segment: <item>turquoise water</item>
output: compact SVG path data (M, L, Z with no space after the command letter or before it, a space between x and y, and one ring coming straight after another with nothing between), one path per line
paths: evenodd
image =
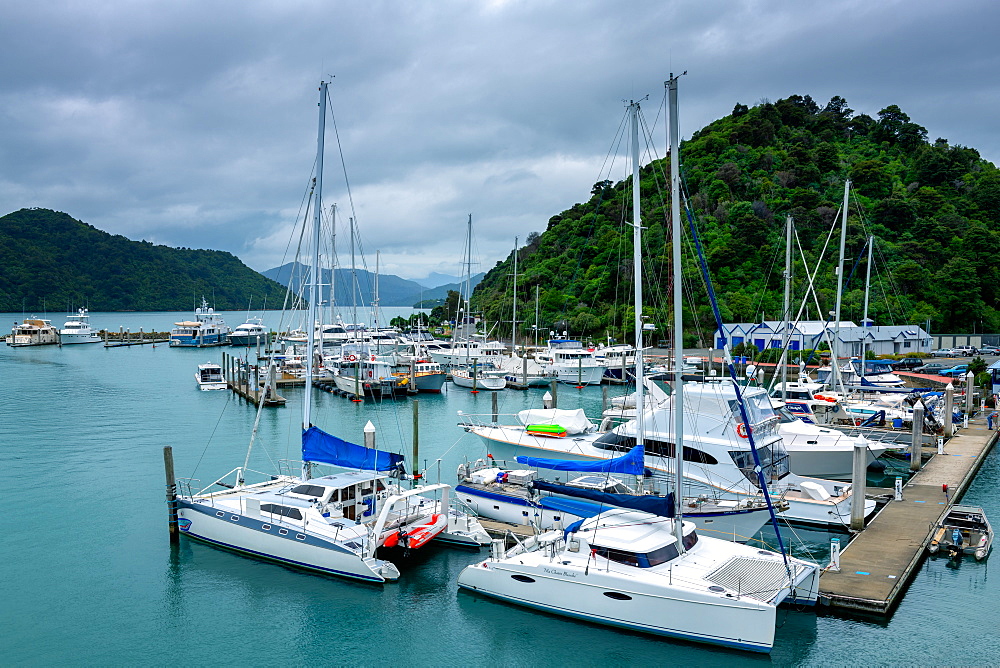
M378 587L300 573L185 541L172 550L167 537L162 446L173 445L177 475L209 482L243 463L255 409L226 392L199 392L193 380L196 366L230 349L171 349L163 345L108 349L97 345L0 349L0 468L2 472L5 582L0 622L4 630L3 661L8 664L245 664L569 665L713 665L982 664L999 663L1000 583L989 578L990 563L965 562L955 569L944 559L927 559L890 622L878 623L782 610L774 653L760 656L658 639L544 615L458 592L455 581L461 568L481 558L476 553L431 547L401 563L401 582ZM485 456L484 446L457 426L457 412L489 414L492 396L453 389L439 396L420 395L421 460L427 459L428 479L452 482L458 462ZM330 432L359 443L366 420L374 422L380 447L411 452L412 400L363 405L317 391L313 421ZM287 389L288 407L265 410L251 467L272 472L278 459L297 456L302 389ZM982 505L1000 522L1000 456L992 453L964 501ZM162 329L188 314L93 314L95 327ZM560 407L600 408L601 389L559 387ZM796 552L825 557L829 537L821 532L796 532ZM501 392L501 414L539 404L542 391Z

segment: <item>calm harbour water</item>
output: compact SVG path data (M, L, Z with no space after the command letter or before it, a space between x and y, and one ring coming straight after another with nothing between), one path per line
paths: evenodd
M665 640L557 618L458 592L455 581L460 570L485 554L431 547L400 564L404 576L395 585L371 586L311 575L241 557L182 539L174 550L167 539L162 446L173 445L177 476L212 480L242 464L256 409L224 392L199 392L193 379L197 364L220 359L229 348L171 349L165 345L109 349L92 345L14 349L0 345L0 469L3 481L5 589L0 622L4 631L3 663L26 665L190 664L237 665L575 665L976 665L1000 662L1000 611L1000 583L989 578L990 561L950 567L946 559L927 559L891 621L880 623L782 610L773 653L760 656ZM442 481L452 483L458 462L485 456L484 445L457 426L457 412L489 414L490 393L473 395L448 385L441 396L420 395L421 460L427 459L429 480L436 481L439 457ZM338 436L360 443L366 420L376 425L379 447L411 453L411 400L361 405L317 391L313 421ZM298 456L302 389L287 389L288 407L265 410L251 468L273 472L276 460ZM963 501L985 507L995 523L1000 521L1000 455L992 453ZM92 314L94 328L165 330L189 313ZM600 409L601 390L559 387L561 408ZM828 536L817 531L786 535L798 552L825 558ZM540 404L542 390L501 392L501 414ZM244 314L226 314L230 327L242 322ZM11 324L20 314L1 314Z

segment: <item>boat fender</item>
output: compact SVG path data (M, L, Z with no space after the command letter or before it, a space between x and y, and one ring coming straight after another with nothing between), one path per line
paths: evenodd
M496 474L496 483L503 483L507 482L508 476L508 472L501 471Z

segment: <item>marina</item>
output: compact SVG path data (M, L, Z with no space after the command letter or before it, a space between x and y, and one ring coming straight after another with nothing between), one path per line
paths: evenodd
M214 660L232 640L193 635L177 617L214 615L257 651L274 642L291 642L305 632L313 640L295 651L295 661L321 661L333 651L359 656L390 629L417 629L432 623L447 637L414 665L447 664L470 661L494 662L499 651L511 662L559 666L558 648L572 642L591 647L588 663L662 662L665 651L675 660L713 663L760 660L753 655L655 638L548 616L456 591L459 572L485 554L429 547L402 563L400 581L381 589L310 575L251 560L188 541L169 547L163 501L162 446L173 445L178 476L206 477L244 450L256 406L232 402L228 392L198 392L190 376L205 359L205 350L143 346L102 353L85 346L0 349L0 369L6 376L23 378L26 384L6 407L19 416L31 405L37 420L30 449L13 435L14 425L4 420L2 437L14 446L1 454L10 485L12 512L39 508L38 525L63 532L63 550L42 549L36 528L14 524L7 544L14 548L12 571L22 575L12 587L5 621L13 639L7 656L12 661L79 661L82 646L88 663L141 661L184 643L191 660ZM919 557L889 616L875 622L812 612L778 611L781 623L769 661L777 665L838 663L847 645L877 664L926 663L930 649L911 635L913 623L930 624L959 643L976 643L982 651L1000 657L1000 645L970 627L961 611L976 605L990 620L1000 588L985 576L989 560L954 565L944 556ZM495 396L504 415L539 406L546 387L525 392L472 394L445 386L442 393L421 395L421 467L430 482L451 482L455 468L465 460L485 456L485 449L457 425L456 412L488 414ZM315 409L324 420L342 423L345 434L360 441L366 421L376 424L380 446L408 452L412 435L407 402L351 403L318 391ZM30 500L32 460L38 457L65 461L66 503L88 505L92 525L76 527L57 508L39 507ZM968 487L960 502L980 506L995 517L1000 513L998 454L981 444L981 472L950 476L953 491L968 474ZM303 389L286 387L287 407L263 411L260 438L271 456L284 456L290 426L296 431ZM946 509L938 478L904 488L905 503L890 502L855 541L890 527L888 511L902 507ZM116 529L123 501L120 493L94 495L96 476L129 477L140 501L137 518L123 531ZM848 535L798 529L787 536L794 555L826 566L832 536L848 542ZM975 459L956 449L963 441L992 436L980 414L945 447L947 457L937 457L935 444L926 443L928 475L936 469L930 463ZM599 414L606 386L578 389L560 386L559 406ZM38 404L39 396L85 382L100 403ZM350 641L318 620L359 611L369 620ZM840 556L844 580L857 569L876 574L872 558L861 558L862 543L851 543ZM96 323L124 320L134 332L171 318L158 314L93 314ZM292 617L278 627L260 614L255 601L263 601ZM52 596L87 602L89 622L80 625L81 606L71 603L53 610L44 602ZM30 622L43 616L66 629L55 642ZM919 543L928 537L933 517L916 526L907 524L907 540ZM891 492L892 481L872 478L869 494ZM833 594L829 571L820 578L820 594ZM68 443L62 424L78 424L76 438ZM484 527L503 537L508 527L483 521ZM773 547L774 535L765 528L757 539ZM927 504L916 503L920 487L927 488ZM553 651L552 660L538 659L538 652ZM44 574L59 571L62 577L54 583ZM873 582L874 577L853 575L854 581ZM863 592L855 586L847 595L861 598ZM150 393L147 380L156 378L156 391ZM231 602L219 609L220 597Z

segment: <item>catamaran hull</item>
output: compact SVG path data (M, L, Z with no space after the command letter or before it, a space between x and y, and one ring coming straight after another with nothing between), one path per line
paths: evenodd
M585 570L560 564L530 565L514 567L507 563L483 562L464 568L458 579L458 586L464 589L519 605L578 619L658 635L764 653L770 652L773 647L776 613L774 605L745 597L732 599L720 604L719 600L685 591L670 595L660 582L653 592L644 582L629 582L625 588L619 578L610 577L595 567Z
M219 507L207 506L178 499L179 526L183 535L229 550L294 567L335 576L380 583L398 578L398 572L393 575L383 575L380 561L365 558L344 548L330 543L292 527L284 527L276 523L269 523Z
M459 485L454 489L459 498L479 516L511 524L532 525L543 531L567 526L576 521L594 515L587 512L576 514L568 509L554 510L516 496L482 490L466 485ZM756 508L714 513L701 513L684 516L685 521L694 522L700 533L720 539L745 543L755 535L770 518L768 510ZM583 508L585 502L578 502Z

